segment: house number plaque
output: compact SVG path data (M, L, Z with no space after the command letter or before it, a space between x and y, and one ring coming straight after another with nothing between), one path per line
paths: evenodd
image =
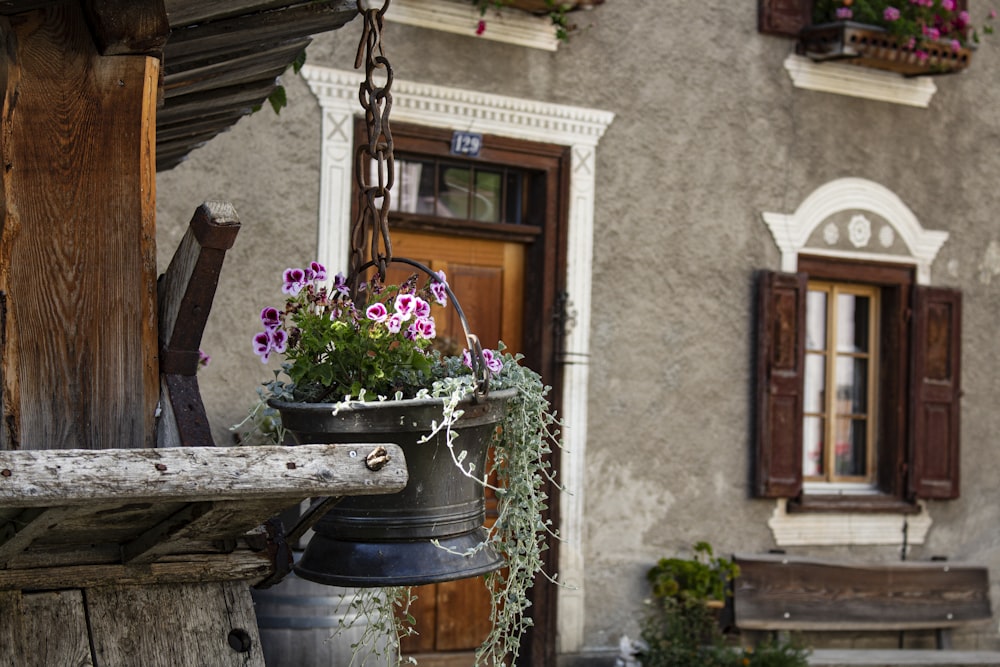
M482 134L469 132L457 131L453 133L451 144L451 154L469 157L478 157L483 144L482 138Z

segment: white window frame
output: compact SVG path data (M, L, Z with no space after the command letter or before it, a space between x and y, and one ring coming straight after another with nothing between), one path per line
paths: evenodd
M584 646L584 499L589 361L596 147L615 114L600 110L554 104L394 79L392 120L426 126L497 135L532 141L571 146L566 287L576 315L573 327L567 332L562 360L562 410L564 447L558 476L567 491L560 499L559 579L570 585L558 588L558 652L574 653ZM354 152L353 120L362 113L356 94L363 77L361 73L308 65L301 71L322 108L322 138L318 261L329 267L345 266L349 255Z

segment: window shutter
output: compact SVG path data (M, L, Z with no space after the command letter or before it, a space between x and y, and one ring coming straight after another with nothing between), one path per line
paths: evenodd
M758 0L758 30L762 33L794 37L798 37L799 32L802 28L811 24L812 0Z
M756 474L756 494L760 497L798 497L802 488L802 455L805 325L807 278L805 273L793 274L766 272L761 275L758 293L757 413Z
M911 355L910 441L911 445L909 488L910 495L917 498L950 499L959 497L959 456L961 293L954 290L916 286L914 300L913 341Z

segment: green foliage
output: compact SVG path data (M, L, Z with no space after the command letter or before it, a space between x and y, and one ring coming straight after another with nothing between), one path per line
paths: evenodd
M720 627L717 616L721 603L729 593L729 583L739 575L738 567L729 560L714 555L711 545L701 541L694 546L694 555L690 558L663 558L647 572L653 595L647 615L643 620L641 637L646 646L639 658L645 667L806 667L808 651L795 643L779 641L765 642L754 648L742 648L730 645Z
M695 555L691 558L662 558L647 574L647 578L652 587L654 597L659 598L693 599L697 601L712 600L723 600L728 592L728 585L738 574L738 567L729 560L714 556L712 548L707 542L698 542L694 547Z

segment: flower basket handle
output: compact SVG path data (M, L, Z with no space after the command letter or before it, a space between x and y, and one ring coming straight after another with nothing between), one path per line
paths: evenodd
M489 392L490 373L485 360L481 343L477 335L471 332L469 324L459 301L446 281L442 281L438 275L430 268L415 260L399 257L389 257L387 263L401 263L415 268L425 273L433 280L443 285L450 300L454 307L463 329L469 351L475 383L474 397L478 399L487 396ZM359 267L348 281L348 285L353 285L356 278L369 268L377 268L381 265L374 261L369 261Z

